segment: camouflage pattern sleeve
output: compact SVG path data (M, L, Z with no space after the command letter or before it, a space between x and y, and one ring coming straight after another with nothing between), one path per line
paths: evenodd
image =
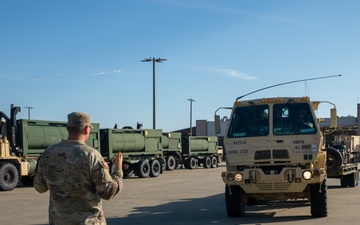
M41 166L40 165L42 161L42 157L39 157L35 170L35 174L33 182L33 185L36 191L40 192L38 193L43 193L47 191L48 189L48 188L43 175Z
M94 152L94 154L91 154L90 158L91 178L94 186L97 192L102 199L108 200L114 197L117 193L121 191L123 185L122 183L123 173L122 169L115 169L110 176L110 174L108 165L101 155L97 152Z

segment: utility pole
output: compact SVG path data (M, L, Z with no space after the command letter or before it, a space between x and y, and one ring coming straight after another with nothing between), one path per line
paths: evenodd
M195 100L191 98L186 100L190 101L190 136L192 136L192 103L196 101Z
M30 121L30 110L33 109L34 109L34 108L30 106L25 106L27 107L23 107L28 109L28 118Z
M157 59L153 58L149 57L144 59L140 61L143 62L153 62L153 129L157 128L156 127L156 106L155 99L156 95L155 86L155 63L163 63L161 62L168 60L166 59L159 58Z

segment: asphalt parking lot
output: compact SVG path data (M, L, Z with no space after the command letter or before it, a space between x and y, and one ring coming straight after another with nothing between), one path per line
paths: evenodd
M230 218L226 215L224 195L224 184L220 177L220 172L226 169L223 162L218 168L212 169L199 168L194 170L180 169L169 172L165 172L156 178L141 179L136 177L132 177L124 180L124 189L120 194L110 201L104 201L104 207L107 224L138 225L211 225L215 224L224 225L257 224L300 224L311 223L334 224L358 224L358 211L360 199L359 192L359 187L351 188L340 188L339 180L328 179L328 217L322 218L311 218L309 202L299 201L282 203L276 202L264 202L263 204L247 207L246 216L242 218ZM39 194L31 187L19 187L9 192L0 192L0 224L5 225L17 224L22 225L39 224L47 224L48 193Z

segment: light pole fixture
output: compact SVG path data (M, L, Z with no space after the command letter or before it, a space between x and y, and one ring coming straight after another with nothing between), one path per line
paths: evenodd
M190 136L192 136L192 102L195 102L195 100L191 98L186 100L190 101Z
M28 118L30 121L30 110L33 109L34 109L34 108L30 106L25 106L27 107L23 107L28 109Z
M144 59L140 61L143 62L153 62L153 129L157 128L156 127L156 106L155 99L156 93L155 86L156 88L155 81L155 63L162 63L162 62L167 60L168 59L156 58L158 59L149 57Z

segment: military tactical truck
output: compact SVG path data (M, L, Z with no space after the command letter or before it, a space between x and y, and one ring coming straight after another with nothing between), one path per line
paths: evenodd
M360 136L344 136L336 137L337 140L333 141L330 147L326 148L327 154L327 177L339 179L341 187L354 187L358 186L360 165L359 160L360 153L359 149L360 143Z
M215 136L193 136L183 135L178 132L164 132L162 140L164 156L165 156L165 166L166 170L170 171L178 167L179 164L184 165L185 168L190 169L195 169L196 167L201 165L205 168L213 168L217 167L218 163L218 138Z
M1 122L0 131L0 191L8 191L12 190L18 185L19 178L24 185L32 185L32 182L38 158L48 146L59 142L63 139L67 139L66 122L51 121L33 120L20 119L16 121L16 114L20 111L20 107L15 107L11 104L11 116L9 117L4 113L0 111L0 118ZM100 138L99 125L100 124L92 123L93 127L86 143L91 146L100 151L99 136Z
M326 155L322 140L322 135L309 97L283 97L248 100L241 101L239 96L234 103L227 132L224 138L224 144L226 151L226 172L222 172L221 176L225 185L225 197L227 214L231 217L241 217L245 215L245 208L248 200L273 199L283 201L301 199L308 199L311 204L311 216L316 217L327 217ZM219 116L215 114L215 121L216 131L219 131Z
M125 177L131 176L134 172L139 178L156 177L162 172L163 157L161 141L162 129L100 129L101 145L101 152L104 158L110 160L113 156L114 153L121 151L123 158L123 169Z

